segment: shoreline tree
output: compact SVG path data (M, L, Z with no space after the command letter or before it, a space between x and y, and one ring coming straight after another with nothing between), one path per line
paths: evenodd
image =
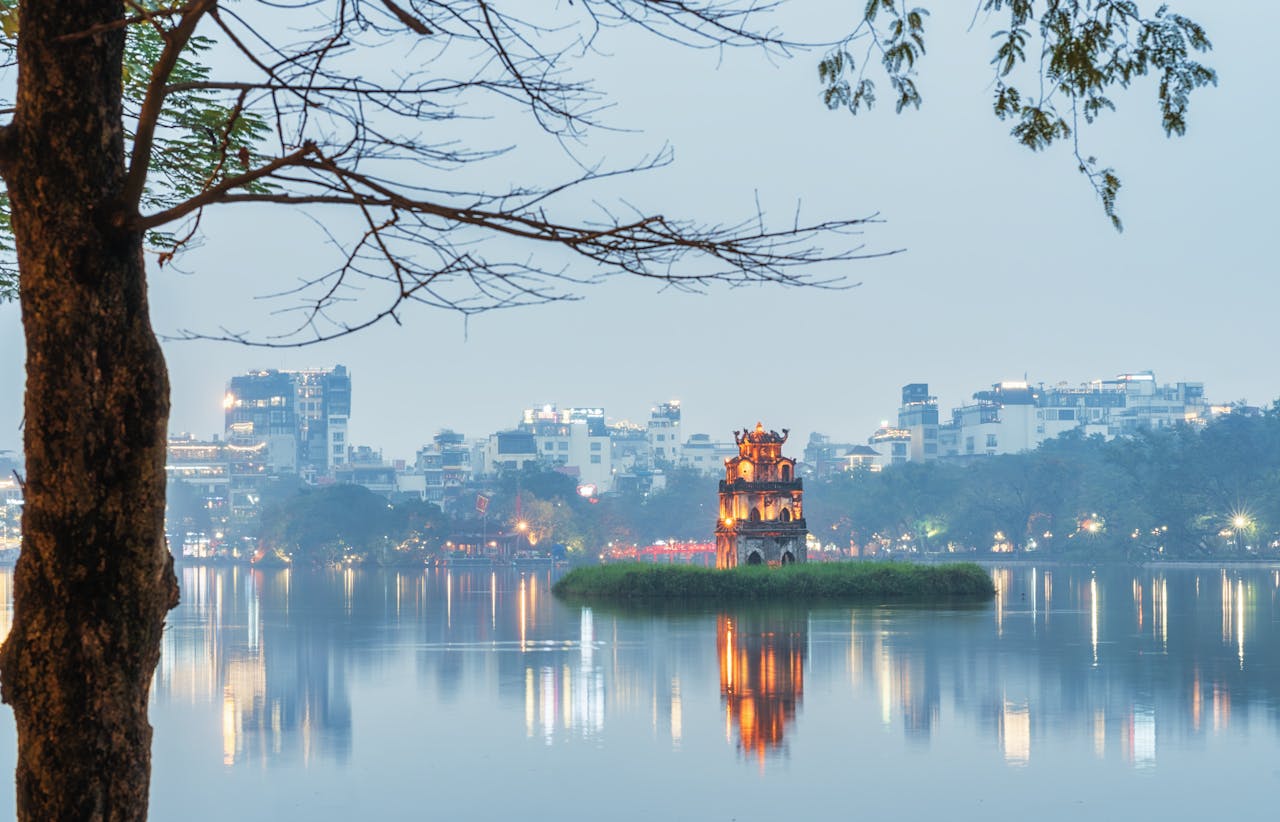
M214 206L256 203L310 209L319 221L341 208L359 219L350 236L329 235L342 261L284 292L298 301L295 330L284 337L257 338L232 329L211 337L288 347L339 337L423 305L470 313L568 298L574 289L621 274L692 290L719 283L839 287L822 266L871 257L855 239L866 218L769 227L758 212L736 223L697 223L619 205L585 217L593 188L613 177L662 164L663 156L616 170L588 163L573 179L496 191L474 191L460 172L503 152L434 138L490 102L569 147L595 127L603 98L569 70L610 27L638 28L691 47L745 47L786 55L800 46L767 26L770 5L741 0L585 0L543 8L495 0L306 0L295 5L209 0L0 0L0 36L16 70L16 95L0 134L0 166L17 266L0 267L0 296L17 289L26 341L24 548L15 575L15 622L0 655L0 681L18 725L17 812L19 820L145 819L151 766L147 697L166 612L177 603L177 584L163 536L168 378L147 305L147 250L163 265L198 237L202 214ZM1059 36L1071 59L1105 65L1140 35L1125 28L1137 13L1133 3L1045 0L1044 12L1068 11L1067 23L1105 19L1103 40ZM1063 73L1062 94L1104 109L1092 91L1130 82L1131 69L1098 78ZM862 20L895 16L921 50L916 14L895 3L874 2ZM886 45L897 56L883 63L892 79L912 70L914 52ZM1029 20L1039 2L983 0L987 9L1011 8Z

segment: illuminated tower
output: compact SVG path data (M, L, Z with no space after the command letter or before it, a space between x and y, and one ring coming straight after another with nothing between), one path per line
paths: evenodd
M726 478L720 482L720 512L716 530L717 568L730 568L742 564L766 564L773 566L805 561L807 531L802 510L802 482L795 474L795 461L781 455L781 446L787 440L788 430L767 432L759 422L755 429L733 432L740 454L726 461Z

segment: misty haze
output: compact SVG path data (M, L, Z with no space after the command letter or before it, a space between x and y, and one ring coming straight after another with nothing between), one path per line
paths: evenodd
M1280 349L1272 193L1280 188L1271 75L1260 67L1280 20L1274 4L1117 0L823 3L399 0L331 4L0 2L4 124L0 132L0 550L0 773L0 806L21 819L506 819L623 820L1260 818L1280 782Z

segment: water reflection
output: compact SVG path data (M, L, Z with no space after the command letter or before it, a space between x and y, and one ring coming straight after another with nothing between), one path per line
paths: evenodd
M158 747L200 746L210 762L228 772L254 767L360 769L401 735L401 724L423 717L418 737L447 724L454 739L471 738L502 768L538 768L581 750L649 750L648 757L691 755L732 767L787 758L788 768L769 768L765 778L785 780L790 767L818 768L835 738L854 755L890 756L876 732L901 739L914 757L930 750L1026 771L1074 755L1156 773L1174 752L1225 779L1205 751L1237 748L1246 737L1255 757L1280 755L1280 569L1100 569L1023 567L994 569L999 592L995 603L967 611L908 608L739 609L674 616L617 613L563 604L550 595L551 573L344 570L326 574L222 568L183 568L183 602L169 620L153 693ZM8 594L12 576L0 571L0 596ZM11 619L6 595L0 629Z
M523 737L548 745L607 738L608 719L647 716L650 732L680 749L692 728L704 728L713 694L729 746L758 762L789 751L808 679L849 693L856 708L915 744L930 744L938 728L957 723L986 727L1004 763L1020 767L1032 762L1038 749L1082 732L1100 759L1116 752L1135 766L1153 766L1165 741L1225 733L1260 709L1274 721L1280 694L1280 575L1275 571L1142 571L1006 568L992 572L1000 592L993 606L963 612L897 608L803 611L745 610L678 618L610 614L564 605L549 595L549 574L343 571L330 574L191 568L183 570L183 604L170 620L154 691L156 701L215 707L224 764L350 762L359 706L351 696L353 676L380 682L379 672L408 659L412 677L397 684L441 707L489 692L498 716L508 704Z
M753 755L760 761L783 746L787 726L794 722L803 692L805 658L808 639L807 612L741 610L716 616L716 646L719 663L721 700L725 708L726 737L735 737L738 750Z

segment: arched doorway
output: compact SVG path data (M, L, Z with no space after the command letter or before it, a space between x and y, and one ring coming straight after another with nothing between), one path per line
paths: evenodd
M783 508L780 513L779 519L784 522L789 522L791 519L791 514L789 508Z
M791 477L791 466L787 464L781 465L781 477L783 481L790 481Z
M763 561L761 554L757 551L753 551L748 555L746 563L748 565L761 565Z
M749 514L749 520L753 522L757 522L761 520L761 514L759 508L753 507Z
M784 552L781 558L781 564L785 566L786 565L792 564L795 562L795 558L793 554L789 551Z

